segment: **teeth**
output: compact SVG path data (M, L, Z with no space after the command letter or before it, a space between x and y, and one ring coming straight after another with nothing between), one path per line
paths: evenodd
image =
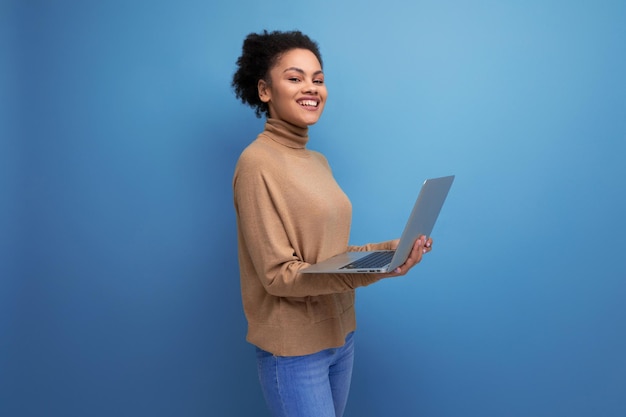
M305 106L310 106L317 107L318 103L317 101L311 100L302 100L300 103L300 105Z

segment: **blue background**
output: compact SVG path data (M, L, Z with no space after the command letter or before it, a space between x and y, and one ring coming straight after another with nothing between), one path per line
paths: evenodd
M10 416L266 416L240 302L231 180L236 158L264 124L235 99L229 84L245 34L264 29L302 29L321 44L330 99L321 122L311 128L311 148L324 152L354 206L352 243L359 244L397 237L421 183L425 177L453 174L458 176L434 232L435 250L407 276L358 290L357 358L347 416L484 417L626 416L626 288L624 198L626 132L626 1L389 1L366 4L353 0L340 2L222 1L3 1L0 5L1 73L0 218L0 415ZM381 190L374 197L364 179Z

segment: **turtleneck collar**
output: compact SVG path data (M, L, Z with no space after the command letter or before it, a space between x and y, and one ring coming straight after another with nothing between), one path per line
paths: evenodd
M290 148L299 149L304 149L308 141L308 127L302 128L278 119L268 118L266 121L264 134L274 141Z

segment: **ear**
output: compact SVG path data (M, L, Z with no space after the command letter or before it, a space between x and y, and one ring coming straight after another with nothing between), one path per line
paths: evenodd
M269 102L271 97L269 86L267 82L262 79L258 81L257 89L258 87L258 94L261 101L265 103Z

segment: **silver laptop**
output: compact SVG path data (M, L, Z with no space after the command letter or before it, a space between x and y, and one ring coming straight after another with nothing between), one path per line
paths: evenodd
M444 177L428 179L424 182L405 228L402 234L396 250L384 250L364 252L346 252L301 270L302 273L384 273L392 271L405 262L409 255L416 239L421 235L430 236L453 181L454 175Z

